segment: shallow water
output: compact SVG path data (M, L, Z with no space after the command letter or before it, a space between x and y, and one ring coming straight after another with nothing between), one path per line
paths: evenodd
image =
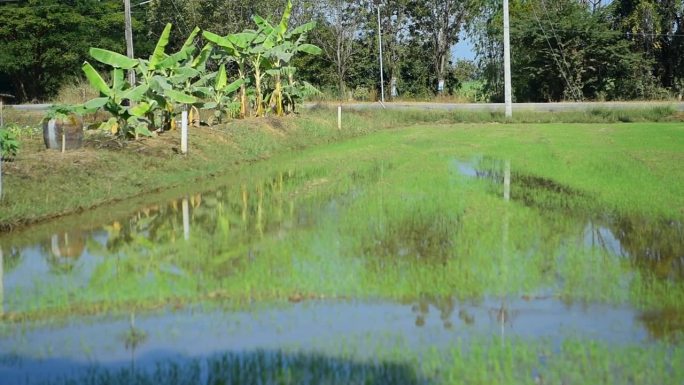
M377 159L350 166L333 163L311 167L296 162L287 167L266 165L208 187L196 186L176 197L161 196L158 202L82 214L1 237L2 265L0 344L0 383L36 383L86 375L94 370L154 370L161 361L193 366L194 360L225 354L247 355L254 363L263 360L259 352L285 352L319 354L323 357L353 356L353 360L329 370L358 371L380 351L410 351L412 355L449 349L457 341L485 338L547 341L554 347L569 339L599 341L610 346L648 346L664 342L676 347L684 327L684 312L680 302L684 272L684 226L679 222L660 218L630 217L592 204L592 197L545 179L516 172L510 163L483 157L472 160L439 159L420 168L392 159ZM370 371L375 377L407 375L398 367L377 373ZM201 379L210 378L205 362L197 370ZM430 383L433 379L416 378L416 383ZM308 365L319 359L306 356Z

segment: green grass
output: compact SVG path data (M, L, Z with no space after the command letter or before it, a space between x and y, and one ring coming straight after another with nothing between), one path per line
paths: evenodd
M90 250L106 257L88 280L88 290L80 290L80 280L39 279L30 291L7 295L10 307L26 316L77 311L88 313L135 304L143 308L166 302L226 298L238 305L252 300L281 301L297 295L314 298L382 298L396 300L420 295L445 296L454 294L462 300L492 296L533 296L550 290L556 298L569 301L594 302L648 309L683 308L684 294L681 278L671 279L682 244L677 228L663 225L684 218L684 172L679 165L684 132L679 125L670 123L641 124L465 125L420 126L381 132L274 158L251 166L238 175L175 193L191 195L210 190L194 201L192 241L181 243L180 202L138 214L130 222L113 217L107 221L110 243L106 248L91 243ZM509 159L513 175L512 205L501 200L501 186L486 180L472 180L457 173L454 160L474 160L489 168L502 164L495 159ZM615 234L625 234L623 244L634 257L628 261L607 251L577 244L590 221L609 228ZM59 223L16 236L28 243L62 231ZM657 262L641 256L652 248L654 238L664 257ZM163 273L168 265L200 273L181 276ZM309 137L309 133L291 134L291 146L302 146L298 135ZM554 181L550 188L523 184L531 181ZM324 208L333 200L337 208L334 215L326 213ZM98 224L85 214L78 222ZM113 274L124 266L128 274ZM150 271L156 272L154 281L148 279ZM261 141L257 148L269 147ZM259 255L254 262L247 256Z
M475 336L467 340L455 340L449 350L417 351L379 337L376 347L353 340L321 350L230 352L179 362L164 362L149 371L93 371L54 383L197 383L198 368L207 363L213 377L226 383L300 383L312 378L325 383L508 384L550 383L675 384L683 382L681 337L684 308L684 272L678 259L684 254L681 225L684 221L684 129L680 123L517 123L501 124L453 123L449 114L400 113L384 111L347 114L344 133L338 132L327 109L298 118L256 126L247 122L195 133L197 148L187 160L171 153L141 155L134 149L93 151L99 158L89 165L148 167L158 172L137 175L127 168L110 175L110 179L153 184L184 184L181 177L220 175L205 182L133 200L1 237L4 275L16 286L6 287L0 336L62 324L75 317L155 312L201 302L227 311L284 306L296 301L356 299L411 303L422 297L477 304L487 298L535 298L542 295L569 304L599 304L634 309L652 341L644 344L601 343L579 336L556 342L521 338L501 340ZM20 272L23 256L5 248L37 245L50 271L31 275ZM65 235L89 250L89 258L53 256L50 236ZM628 257L585 240L588 229L598 238L604 228L619 237ZM102 172L85 168L75 177L60 176L67 187L74 180L89 181L95 194ZM191 215L190 240L184 240L180 196L185 196ZM502 199L506 160L511 168L511 202ZM481 179L461 174L458 164L468 164L482 173ZM102 226L106 244L88 236L88 230ZM141 187L120 185L115 192L122 196ZM264 158L271 158L242 168L234 165ZM89 199L88 195L71 192L78 199ZM54 196L66 199L64 190Z
M158 139L127 143L117 143L97 134L90 135L85 149L65 154L44 150L41 139L29 125L25 130L27 135L22 134L20 125L14 128L22 139L22 149L16 160L4 166L4 195L0 203L0 229L4 230L60 215L76 212L107 203L124 200L149 192L181 185L236 170L239 164L269 158L276 154L330 142L334 142L378 131L425 124L442 126L460 123L487 123L508 121L498 113L399 111L362 111L345 113L343 131L337 131L334 111L324 108L315 108L298 118L238 121L213 129L193 129L190 136L191 152L188 157L178 156L179 140L177 132L170 132ZM654 109L622 111L556 113L517 113L514 122L618 122L623 114L633 121L668 121L676 118L671 109L659 107ZM525 140L531 136L518 126L505 126ZM486 137L473 137L468 139L475 146ZM487 126L486 132L496 130L500 126ZM459 130L471 130L471 126L461 126ZM585 135L580 130L576 135Z

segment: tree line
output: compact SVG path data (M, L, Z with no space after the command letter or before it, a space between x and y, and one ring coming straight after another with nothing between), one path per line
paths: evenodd
M294 58L300 77L330 95L372 100L380 88L378 52L378 4L382 36L386 97L429 98L441 93L456 94L463 83L475 81L478 101L501 101L503 97L503 29L502 0L299 0L293 2L292 21L296 25L317 21L317 29L310 34L311 41L322 49L323 55ZM659 99L680 96L684 90L684 1L678 0L510 0L513 85L514 99L520 101ZM15 94L19 101L45 100L54 96L62 86L82 77L81 66L92 46L125 53L123 1L117 0L19 0L0 4L0 93ZM148 56L168 22L175 24L178 31L170 37L169 49L181 49L187 35L196 27L223 35L240 32L251 25L253 15L258 14L271 21L278 20L287 0L154 0L147 2L133 0L133 24L136 55ZM453 46L465 37L473 43L476 56L475 62L453 56ZM220 65L210 59L208 67Z

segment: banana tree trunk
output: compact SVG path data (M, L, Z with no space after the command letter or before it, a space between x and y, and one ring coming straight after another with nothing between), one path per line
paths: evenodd
M255 112L256 117L264 116L263 98L261 86L261 72L259 68L255 66L255 81L256 103L256 114Z
M292 72L288 72L288 84L291 90L294 88L294 76ZM292 99L292 94L290 97L289 110L288 112L294 113L295 111L295 101L293 97Z
M240 88L240 102L241 106L240 113L240 118L243 119L248 116L248 110L247 89L246 85L244 81ZM239 70L239 76L241 80L246 80L244 68L244 64L241 64Z
M275 90L274 92L276 108L276 115L279 116L283 116L284 114L283 110L282 95L282 82L280 74L277 74L275 78Z

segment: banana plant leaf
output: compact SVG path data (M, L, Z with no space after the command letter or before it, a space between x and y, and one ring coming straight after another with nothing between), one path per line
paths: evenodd
M138 64L137 60L129 58L127 56L111 51L103 49L97 48L90 48L89 53L91 57L100 62L111 66L116 68L120 68L125 70L134 68Z
M206 69L206 64L210 56L213 49L213 43L207 43L202 49L197 57L194 58L191 64L191 67L196 69L199 71L204 72Z
M311 31L316 27L317 23L314 21L307 23L300 26L288 33L286 37L288 38L305 34Z
M277 31L281 38L284 37L284 36L287 31L291 15L292 9L292 4L291 0L288 0L280 23L278 27L278 31Z
M147 103L144 102L137 104L134 106L129 108L128 111L132 116L139 117L143 117L146 113L150 111L151 107L151 105Z
M95 111L104 106L109 102L109 98L107 97L99 97L101 98L96 98L89 101L84 104L84 108L89 111Z
M236 91L245 83L244 79L239 79L229 84L225 87L224 92L228 94L232 93Z
M182 84L191 79L198 77L201 73L193 68L187 67L182 67L175 70L176 74L168 78L168 81L173 84Z
M211 87L194 87L195 93L201 96L202 97L209 97L211 94L213 90L213 88Z
M172 25L171 23L167 23L158 41L154 51L149 61L150 67L156 69L162 61L166 58L165 49L168 44Z
M195 27L186 40L181 49L181 51L191 48L194 49L194 44L195 40L201 29L199 27Z
M224 37L218 35L208 31L204 31L203 33L203 37L209 41L221 47L228 48L235 48L231 41L228 38Z
M231 34L226 37L235 47L243 49L249 48L256 39L260 36L255 32L240 32L242 33Z
M97 71L87 62L85 62L82 68L87 78L92 86L102 94L107 96L111 96L112 92L107 84Z
M166 56L163 60L158 63L155 68L160 69L169 69L173 67L180 62L189 59L191 56L191 49L185 49L171 55Z
M168 97L172 100L177 103L188 104L192 104L197 102L197 98L179 91L169 89L164 91L164 95Z
M220 67L216 77L215 86L214 85L215 90L220 91L221 91L226 87L227 83L227 76L224 63Z
M112 89L114 92L118 91L123 90L125 85L124 80L124 72L123 70L119 68L115 68L112 72Z
M302 44L297 47L297 52L302 52L313 55L319 55L322 53L322 49L312 44Z
M136 102L141 101L149 89L149 85L143 84L128 90L122 94L122 99L127 99Z
M274 31L274 27L266 20L258 15L253 15L252 20L256 23L259 28L265 35L269 35L273 33Z
M150 81L150 86L154 91L161 92L164 90L168 90L172 88L172 86L168 83L167 78L164 77L159 75L154 75Z

